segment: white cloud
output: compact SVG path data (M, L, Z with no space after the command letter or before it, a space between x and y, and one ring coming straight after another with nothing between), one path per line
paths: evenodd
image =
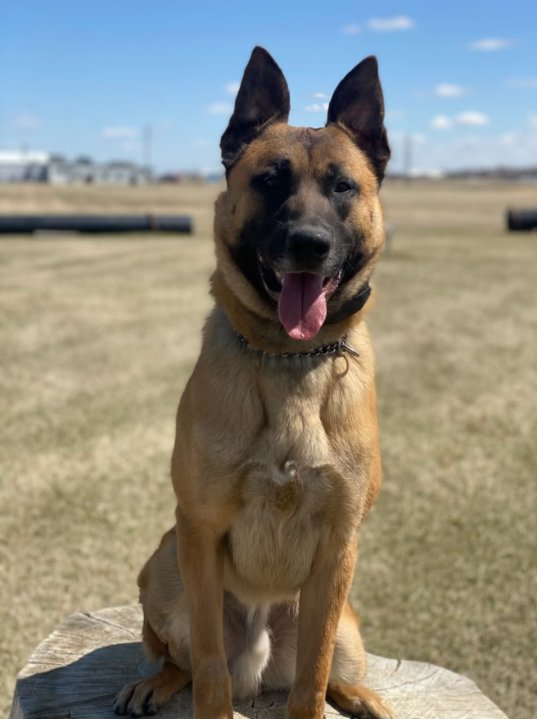
M504 146L513 146L517 140L517 135L513 132L505 132L499 136L499 143Z
M407 136L407 133L399 129L390 129L388 130L389 138L390 142L392 143L395 141L399 142Z
M410 137L413 143L417 145L423 145L427 144L428 140L427 136L422 133L413 133Z
M504 38L485 38L471 42L468 46L470 50L481 52L492 52L502 50L510 47L514 44L512 40Z
M530 114L528 118L528 124L531 130L536 129L537 129L537 114Z
M140 135L140 131L136 128L128 126L110 126L102 129L101 134L103 138L113 140L130 140L137 139Z
M317 92L313 94L313 98L323 100L329 100L330 98L330 96L325 93L321 92Z
M342 33L346 35L354 36L360 34L362 30L360 25L355 24L346 24L342 29Z
M387 110L385 114L385 118L387 122L397 122L404 119L406 115L405 111L394 109L390 110Z
M305 107L304 110L310 113L315 113L326 112L328 109L329 103L325 102L320 103L314 103Z
M466 92L465 88L459 85L446 83L443 83L436 85L434 91L437 96L448 98L454 98L463 96Z
M210 114L221 115L230 115L233 111L233 106L231 103L223 101L217 101L210 104L207 109Z
M512 78L507 81L507 85L511 87L537 89L537 75L532 77L524 77Z
M18 114L14 121L15 127L20 130L32 130L36 129L40 127L42 123L39 117L38 117L33 113L28 111L24 111Z
M428 173L434 170L455 170L463 168L492 168L500 166L529 166L532 158L537 156L537 128L531 129L527 127L523 129L509 128L497 134L483 131L479 128L456 126L453 132L439 133L430 132L427 144L420 144L415 137L412 152L412 169L420 168ZM393 159L391 165L393 171L401 171L405 164L405 139L408 135L401 132L396 139L391 132Z
M236 81L232 81L225 84L224 89L225 93L232 96L236 96L240 87L240 82Z
M120 143L120 147L124 152L132 154L140 152L140 142L136 140L130 139L129 140L125 140Z
M465 126L482 127L488 125L490 121L489 117L483 113L476 111L465 111L453 117L441 114L434 116L431 120L430 125L433 129L442 130L452 129L456 125Z
M402 16L396 16L385 18L378 18L380 17L371 18L367 23L367 27L371 30L377 32L404 31L413 29L415 26L415 22L411 17L400 15Z
M455 122L460 125L471 126L475 126L475 127L488 125L490 121L488 116L483 113L475 111L467 111L457 115L455 118Z
M443 130L451 129L453 126L453 121L448 117L444 115L435 115L431 120L430 126L434 129Z

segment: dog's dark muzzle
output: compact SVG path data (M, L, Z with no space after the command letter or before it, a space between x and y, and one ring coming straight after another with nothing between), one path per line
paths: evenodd
M288 233L286 240L286 254L297 266L305 270L310 269L315 269L319 264L324 262L330 253L332 242L331 234L327 231L315 228L299 228Z
M336 257L336 250L333 233L321 226L289 223L285 228L281 228L278 238L275 243L269 245L268 252L269 263L278 272L310 272L325 276L329 276L333 274L338 263Z

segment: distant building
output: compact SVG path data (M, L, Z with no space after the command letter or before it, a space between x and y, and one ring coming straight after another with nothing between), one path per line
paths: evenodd
M13 182L38 182L54 184L100 184L139 185L146 184L152 181L152 174L149 168L125 161L113 161L105 163L98 163L88 157L82 156L72 161L68 160L62 156L44 152L0 151L0 183Z
M45 168L48 161L49 155L43 152L0 151L0 182L43 182L46 172Z
M156 181L163 184L179 184L185 182L202 184L207 183L220 182L224 177L224 172L217 171L208 173L201 171L181 171L177 172L169 172L159 175L155 179Z

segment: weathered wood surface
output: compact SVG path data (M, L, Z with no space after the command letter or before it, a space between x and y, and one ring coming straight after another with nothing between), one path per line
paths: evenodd
M141 611L137 605L100 610L95 613L76 613L67 618L35 651L18 678L10 719L112 719L114 697L125 683L152 671L152 667L144 658L140 637L141 627ZM506 715L481 693L475 684L467 678L436 666L418 662L389 659L369 655L369 668L366 684L380 693L393 708L397 719L507 719ZM286 693L263 693L257 700L235 705L235 719L285 719ZM157 715L165 719L192 719L191 692L188 688L177 696ZM327 704L325 711L326 719L345 716Z

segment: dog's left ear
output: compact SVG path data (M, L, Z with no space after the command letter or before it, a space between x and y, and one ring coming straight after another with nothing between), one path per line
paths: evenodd
M384 125L384 101L378 73L377 57L371 56L365 59L346 75L336 88L329 105L327 123L342 125L349 133L355 142L369 158L380 184L384 176L385 168L390 156L390 150Z
M270 123L278 121L287 122L290 109L289 91L284 75L270 54L258 45L253 51L244 73L235 103L234 111L227 128L222 136L220 144L223 164L228 171L238 158L245 146L250 142Z

